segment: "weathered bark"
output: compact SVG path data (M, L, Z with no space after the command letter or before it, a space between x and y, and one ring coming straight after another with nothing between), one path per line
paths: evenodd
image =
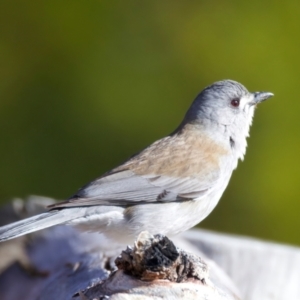
M71 299L107 299L140 299L273 299L300 299L300 252L299 248L264 242L248 238L232 236L197 230L190 231L175 239L177 247L169 240L160 236L154 238L145 234L141 235L133 248L124 249L106 240L101 234L81 234L69 226L60 226L0 244L0 267L3 271L0 275L0 300ZM36 212L36 202L40 204L41 198L30 200L24 207L20 202L14 210L8 209L0 211L0 221L8 222L18 218L16 212ZM115 267L114 260L121 253L123 254L117 259L118 271L112 271Z

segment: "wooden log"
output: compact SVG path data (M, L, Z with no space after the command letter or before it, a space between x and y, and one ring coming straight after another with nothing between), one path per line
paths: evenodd
M59 226L0 244L0 300L69 299L217 299L279 299L300 299L300 252L299 248L237 236L227 235L200 230L187 231L175 240L177 247L169 240L162 236L154 237L144 233L132 247L126 249L105 239L102 234L83 234L68 226ZM40 210L41 202L51 203L51 199L32 198L25 204L21 201L0 211L0 221L8 222L16 220L20 214L24 216ZM117 262L118 268L116 272L114 259L122 253Z

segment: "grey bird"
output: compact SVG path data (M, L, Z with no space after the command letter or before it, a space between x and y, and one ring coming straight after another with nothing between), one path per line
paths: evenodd
M55 225L64 224L74 225L85 231L100 232L120 243L131 243L140 232L146 230L152 234L158 233L171 236L191 228L207 217L217 204L229 182L232 172L237 166L239 159L243 160L247 144L246 140L248 136L256 105L272 96L270 92L259 92L251 93L240 83L230 80L223 80L206 87L195 99L178 128L171 134L158 140L117 167L81 188L78 192L66 201L52 205L47 212L17 222L0 228L0 242Z

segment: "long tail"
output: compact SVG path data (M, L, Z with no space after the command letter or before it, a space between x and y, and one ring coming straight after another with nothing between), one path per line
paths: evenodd
M2 227L0 227L0 242L12 239L26 234L57 225L67 223L67 222L82 216L84 212L77 208L70 208L72 209L55 210L44 213L22 220L16 222Z

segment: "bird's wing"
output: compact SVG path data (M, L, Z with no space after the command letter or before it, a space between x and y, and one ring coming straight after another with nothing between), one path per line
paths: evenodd
M124 206L142 204L154 202L162 202L183 201L200 197L206 195L214 185L213 182L199 182L199 180L194 178L176 178L164 176L152 175L142 176L136 174L130 170L125 170L120 172L111 173L92 182L82 188L73 196L68 200L51 206L51 208L100 205L113 206L117 205Z
M50 208L97 205L126 206L147 203L160 202L183 201L198 198L205 195L215 187L220 175L219 156L227 154L227 150L215 144L214 141L205 136L201 136L195 131L184 131L173 135L169 136L157 141L118 167L107 173L98 179L86 185L67 201L55 205Z

